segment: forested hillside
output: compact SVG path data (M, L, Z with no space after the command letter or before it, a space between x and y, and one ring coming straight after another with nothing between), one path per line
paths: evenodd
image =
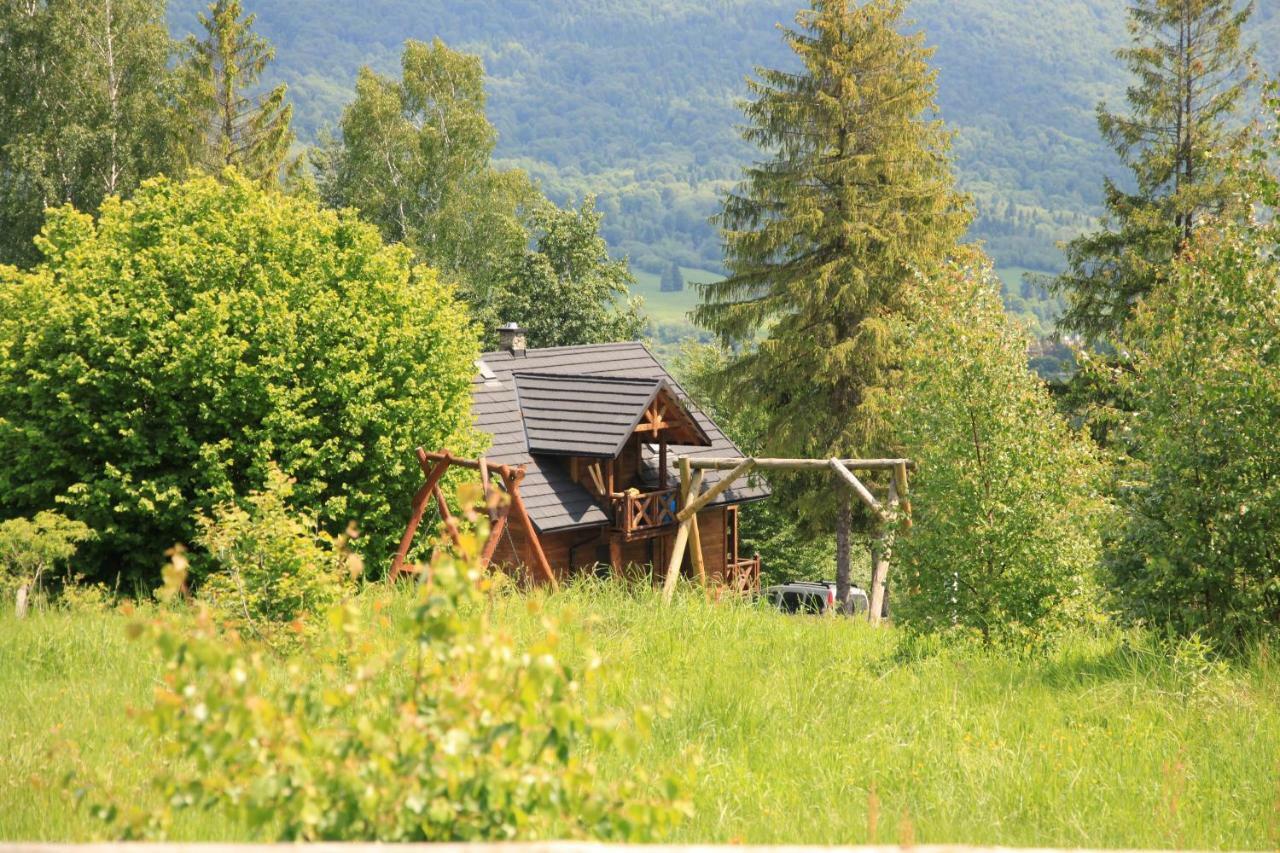
M489 112L500 133L498 155L537 176L555 199L598 193L608 239L642 268L659 273L673 261L689 267L718 268L721 247L706 218L751 151L737 139L735 100L745 94L743 79L758 64L783 68L791 60L774 26L795 14L794 0L376 0L354 4L338 0L255 0L259 29L278 47L269 82L287 81L303 139L332 124L352 93L356 70L363 64L392 72L405 39L438 37L482 56L489 76ZM1077 232L1097 211L1102 173L1113 164L1095 129L1094 107L1100 98L1118 102L1126 80L1111 51L1124 40L1124 5L1116 0L917 0L912 13L937 49L942 113L958 133L955 150L962 185L979 204L975 233L984 239L1000 267L1058 268L1056 241ZM1280 57L1280 15L1272 4L1263 3L1251 28L1268 68ZM170 14L175 32L186 32L206 0L175 0Z

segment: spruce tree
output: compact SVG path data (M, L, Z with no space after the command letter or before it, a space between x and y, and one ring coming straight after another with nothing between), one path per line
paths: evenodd
M1252 2L1238 8L1237 0L1135 0L1129 10L1130 46L1117 52L1135 78L1126 94L1127 112L1116 114L1100 103L1097 120L1103 137L1115 150L1129 175L1124 186L1108 178L1104 186L1106 213L1100 230L1073 240L1067 247L1068 270L1055 283L1069 303L1060 325L1094 340L1116 340L1122 333L1136 303L1166 277L1174 259L1207 214L1231 213L1238 192L1227 166L1247 132L1237 113L1240 100L1252 78L1252 49L1242 43L1242 29L1253 9Z
M281 84L258 98L249 95L276 54L269 42L252 30L257 15L245 14L240 0L216 0L198 18L205 31L204 39L187 38L187 106L198 125L197 160L202 167L215 174L232 165L257 182L268 184L277 180L295 137L291 128L292 106L285 101L287 87Z
M702 287L703 300L694 318L739 351L721 375L731 393L754 397L768 415L763 452L773 455L813 457L877 453L892 442L884 416L884 392L896 359L892 319L910 310L909 289L948 258L971 220L966 199L955 191L948 155L950 136L935 112L936 77L922 33L903 34L905 0L814 0L783 36L800 61L799 71L760 69L749 85L754 99L743 106L748 120L744 138L769 152L769 159L747 169L742 183L725 199L720 217L728 278ZM813 480L781 489L798 515L825 526L830 524L833 495L848 492ZM850 504L843 498L836 513L839 593L843 601L849 582Z
M683 292L685 284L681 270L677 263L672 262L664 273L661 280L660 289L663 292Z

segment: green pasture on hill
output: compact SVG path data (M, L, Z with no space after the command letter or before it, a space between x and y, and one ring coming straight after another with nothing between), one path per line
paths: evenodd
M545 607L564 616L563 654L574 660L598 652L607 667L591 701L620 709L666 701L669 709L638 759L651 769L697 761L696 815L672 840L687 842L814 843L968 843L980 845L1272 849L1280 842L1280 665L1266 652L1231 666L1211 662L1191 644L1168 650L1134 634L1076 635L1044 654L925 650L898 633L834 618L789 617L738 604L709 605L691 593L665 609L652 594L591 582L546 598ZM21 622L0 616L0 839L89 840L98 828L75 806L63 780L69 770L101 775L106 784L144 803L157 801L148 785L157 755L153 738L128 712L149 702L158 672L150 651L125 639L126 616L116 613L44 611ZM496 625L524 641L543 629L525 598L515 595L498 601ZM241 840L244 832L205 815L182 815L178 838ZM603 773L622 776L635 770L631 763L603 755ZM384 613L406 612L409 598L401 594ZM368 606L387 592L365 592Z
M686 286L682 292L662 292L660 288L662 275L638 269L632 269L637 281L632 293L643 298L645 314L657 325L677 325L690 323L688 315L698 304L700 298L695 284L718 281L722 276L708 271L690 268L681 268Z

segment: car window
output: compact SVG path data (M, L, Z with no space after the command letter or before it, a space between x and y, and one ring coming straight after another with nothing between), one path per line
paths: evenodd
M792 591L788 591L781 594L780 608L786 613L807 613L816 614L824 612L825 606L825 599L822 595L814 593Z

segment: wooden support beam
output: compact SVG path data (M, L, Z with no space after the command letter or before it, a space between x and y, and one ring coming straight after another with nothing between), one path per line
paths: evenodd
M873 626L881 623L885 597L887 579L889 568L889 551L886 537L882 534L871 541L871 556L872 562L870 600L869 605L868 620Z
M663 593L664 601L668 603L672 600L679 575L685 549L687 545L690 533L690 522L686 521L679 526L677 533L663 586Z
M900 503L904 528L908 530L913 526L911 503L909 496L908 466L904 465L896 466L894 475L897 494Z
M876 515L882 523L887 521L888 517L883 507L866 486L838 459L833 458L828 461L828 466L838 474L852 489L858 496Z
M672 600L680 572L691 529L691 523L687 520L683 520L678 529L664 580L663 589L664 601L668 603ZM691 470L686 457L681 459L681 505L687 504L692 488L692 479Z
M829 467L829 459L805 459L755 458L755 468L767 470L821 470ZM851 458L838 460L849 470L891 470L902 464L913 471L916 463L906 459L864 459ZM691 457L691 465L696 470L731 470L736 467L743 461L742 457L719 458L715 457Z
M492 526L496 520L497 510L492 504L490 497L491 491L490 474L487 461L483 456L478 459L482 491L482 497L487 515Z
M488 569L501 537L506 528L510 511L510 504L506 503L496 511L497 516L491 525L489 535L481 554L481 569Z
M588 466L588 470L597 489L597 493L601 496L608 496L608 491L606 488L605 483L601 474L599 462L593 462Z
M411 516L391 567L389 578L394 581L403 570L413 539L425 513L427 503L441 478L449 466L448 460L441 460L435 464L429 472L425 483L418 491L413 499Z
M611 566L615 575L620 577L623 570L623 561L622 542L620 536L616 535L609 535L609 549Z
M508 489L511 509L515 514L516 518L524 527L533 557L531 561L532 565L542 576L542 580L554 588L558 586L556 579L542 548L538 534L528 514L519 490L518 479L511 481Z
M697 513L695 513L687 520L690 527L690 546L692 563L697 572L699 580L704 589L707 589L707 578ZM689 491L690 494L696 494L700 491L703 478L703 472L699 471L693 474Z
M457 522L449 509L441 488L436 484L432 491L443 522L450 539L455 547L459 547L461 540Z
M755 466L755 460L751 458L746 458L733 468L717 483L705 492L695 498L690 502L686 500L676 518L681 521L686 521L730 488L736 480ZM694 460L689 460L692 468Z
M480 467L480 461L455 457L448 451L428 452L418 447L417 452L420 464L431 463L447 459L451 465L479 471ZM497 473L505 479L520 471L520 467L497 463L486 460L486 465L491 472Z

